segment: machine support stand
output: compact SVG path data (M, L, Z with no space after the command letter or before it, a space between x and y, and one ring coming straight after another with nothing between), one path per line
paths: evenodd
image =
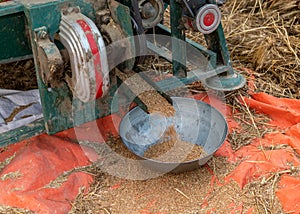
M173 75L179 77L186 77L187 73L186 72L186 48L185 43L180 41L185 41L185 32L181 23L182 10L182 6L179 2L178 0L170 0L170 14L172 14L170 18L172 43L172 67Z
M33 57L43 115L43 119L0 136L0 146L27 138L45 131L50 135L108 115L118 111L118 90L117 77L114 71L115 66L127 74L133 71L138 74L138 65L143 65L145 57L152 56L159 56L171 63L173 76L168 76L159 80L145 76L141 71L138 77L144 81L143 85L149 85L170 104L172 101L166 92L200 80L209 88L220 91L230 91L243 87L245 83L245 78L232 68L230 57L221 23L221 12L218 7L223 1L217 0L70 0L11 0L0 3L0 42L3 46L0 52L0 63L6 63ZM204 34L207 44L207 48L186 38L185 31L196 31ZM162 24L166 5L170 6L170 28ZM132 94L137 97L138 93Z
M205 35L206 42L209 50L210 50L216 53L217 57L217 65L224 65L229 67L228 71L221 74L204 80L204 84L209 88L220 91L230 91L241 88L245 85L246 81L245 78L233 69L232 66L230 58L230 53L229 53L222 25L221 22L219 26L218 26L217 30L210 34Z

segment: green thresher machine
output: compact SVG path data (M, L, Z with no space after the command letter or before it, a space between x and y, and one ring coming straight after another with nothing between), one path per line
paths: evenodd
M172 77L153 83L159 90L164 91L176 88L179 84L172 84L179 80L183 84L187 84L201 80L209 88L216 90L228 91L240 88L245 84L245 79L237 72L232 67L221 22L221 13L218 7L224 3L219 0L15 0L5 1L1 0L0 5L0 64L33 58L35 63L35 68L43 112L43 119L4 134L0 137L0 141L2 145L17 141L45 131L52 134L103 116L112 112L115 108L109 108L112 99L111 95L115 93L118 83L114 67L118 66L120 72L137 71L137 65L142 64L147 56L149 51L168 60L172 65ZM197 68L193 69L188 68L190 56L186 48L187 43L198 50L208 63L204 66L199 63ZM198 31L204 34L206 47L186 38L186 30ZM170 14L170 27L164 26L164 14L169 5ZM165 35L170 41L157 42L152 39L157 35ZM70 69L65 69L68 64Z

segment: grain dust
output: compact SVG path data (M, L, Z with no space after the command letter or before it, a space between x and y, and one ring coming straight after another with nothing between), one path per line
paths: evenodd
M170 126L165 132L160 142L156 144L155 144L147 149L144 154L144 157L164 162L185 162L198 159L202 157L207 155L202 146L190 143L191 142L183 141L180 136L176 131L174 127L175 126Z

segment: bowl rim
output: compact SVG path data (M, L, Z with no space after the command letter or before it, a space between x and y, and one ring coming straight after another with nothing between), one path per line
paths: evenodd
M229 131L228 124L226 120L224 115L216 108L210 104L203 101L192 98L186 97L179 97L173 96L170 98L175 99L182 99L193 100L202 105L204 104L205 105L214 110L224 121L224 130L222 138L221 136L222 142L219 146L214 149L213 152L209 153L206 155L202 157L195 159L187 161L181 162L172 162L160 161L158 160L145 157L138 154L128 147L126 143L125 143L121 134L121 128L125 117L128 117L129 114L136 109L142 109L138 106L137 106L129 110L122 118L119 127L119 134L123 143L129 151L144 160L154 162L158 164L167 164L171 165L172 164L176 165L193 163L205 159L203 158L208 158L207 162L214 154L225 142ZM193 144L195 143L190 143Z

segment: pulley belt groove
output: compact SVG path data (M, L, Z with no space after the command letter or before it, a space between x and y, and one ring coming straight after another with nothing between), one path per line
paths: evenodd
M62 16L59 35L62 43L66 48L69 54L70 58L72 73L72 77L67 79L67 81L75 97L79 98L81 101L86 102L99 98L105 95L109 86L109 74L107 58L105 46L103 39L96 25L87 17L80 13L75 13L73 12L68 14L62 14Z

